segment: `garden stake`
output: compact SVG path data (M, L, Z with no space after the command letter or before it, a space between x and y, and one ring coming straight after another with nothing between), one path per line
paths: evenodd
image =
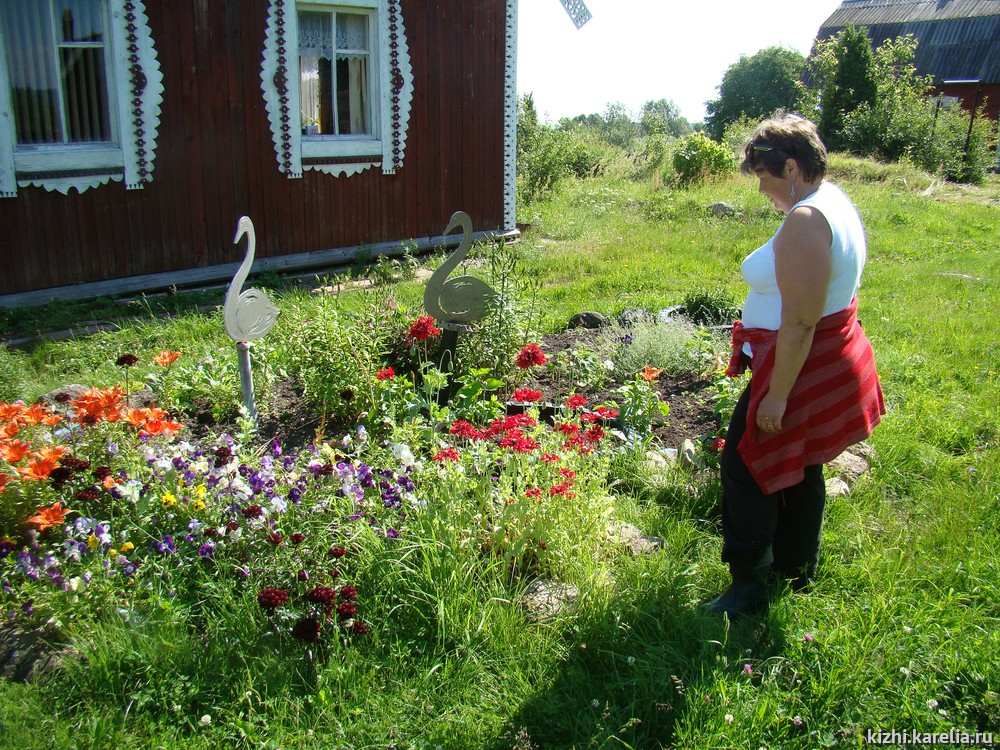
M255 234L253 224L249 217L244 216L239 219L234 244L238 244L245 234L248 238L247 252L227 290L223 309L226 332L236 343L243 401L246 410L256 429L257 415L249 350L251 341L261 338L272 328L279 312L264 292L253 288L240 291L250 272L255 256Z
M477 277L466 275L447 280L448 275L464 260L472 246L472 223L468 214L458 210L452 216L443 234L447 237L455 228L462 228L463 236L458 248L432 275L425 286L424 305L427 312L435 318L443 331L438 364L442 372L452 373L459 332L474 331L470 323L481 319L486 313L490 300L497 295L488 284ZM449 386L440 394L439 401L451 398L452 384L449 376Z

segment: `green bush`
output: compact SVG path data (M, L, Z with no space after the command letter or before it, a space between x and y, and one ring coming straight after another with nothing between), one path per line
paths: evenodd
M726 147L699 133L695 133L682 141L680 148L674 153L673 165L679 185L687 185L702 181L713 175L723 175L735 171L736 165L732 155Z
M740 303L728 292L722 289L695 290L684 298L683 309L686 316L696 324L712 326L729 324L738 318L741 312Z

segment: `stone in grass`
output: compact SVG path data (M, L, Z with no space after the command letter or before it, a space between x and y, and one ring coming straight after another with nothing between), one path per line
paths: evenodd
M832 477L825 480L826 494L828 498L841 497L849 495L850 491L850 487L844 480L837 477Z
M726 202L717 202L707 206L707 211L718 217L723 217L734 216L736 212L735 208L730 204Z
M832 474L838 476L849 484L853 484L859 478L869 472L869 464L865 459L851 452L845 451L831 461L826 464L826 466Z
M639 465L648 476L656 476L666 474L672 465L676 463L678 459L678 453L677 449L669 448L664 449L646 451L645 458Z
M696 466L697 449L693 441L689 439L685 439L682 443L679 449L679 461L682 466L690 468Z
M625 523L612 524L608 531L611 540L628 548L633 557L637 557L654 552L664 547L666 541L661 537L644 535L640 529L633 524Z
M25 631L13 625L7 625L0 629L0 678L13 682L30 682L50 673L59 668L63 660L74 655L74 651L67 647L60 648L53 646L51 637L39 630Z
M39 397L39 401L51 405L62 402L69 403L93 388L79 384L66 384ZM147 408L155 405L156 401L155 394L149 386L144 384L143 387L131 393L128 399L128 405L133 408Z
M573 607L579 598L579 590L576 586L549 580L540 580L532 583L525 593L522 602L527 612L528 619L533 622L541 622L554 619Z
M610 322L608 318L600 313L596 312L583 312L575 315L571 318L568 324L569 329L581 328L590 329L596 329L608 326Z

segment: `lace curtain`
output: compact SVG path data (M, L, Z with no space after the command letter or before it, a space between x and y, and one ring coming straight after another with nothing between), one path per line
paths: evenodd
M314 12L300 12L298 16L299 28L299 55L328 59L334 59L333 37L331 30L333 14ZM336 45L340 58L368 54L368 17L358 14L336 13L337 26Z

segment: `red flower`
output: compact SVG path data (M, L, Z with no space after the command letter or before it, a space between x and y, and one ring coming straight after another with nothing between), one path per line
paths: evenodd
M422 342L441 333L441 329L437 328L434 324L434 319L430 316L421 316L411 324L408 333L408 337L411 341L418 341Z
M295 638L307 642L315 642L319 638L321 627L320 621L310 617L304 617L297 621L291 631L291 635Z
M603 418L612 419L619 416L619 410L606 406L597 406L594 411Z
M586 405L586 398L580 394L574 394L569 397L566 402L566 406L571 409L579 409Z
M522 388L514 391L512 397L513 400L517 402L534 402L540 400L543 394L539 391L528 388Z
M567 498L571 498L575 495L570 488L572 487L572 482L568 480L552 486L549 491L550 496L563 496Z
M305 541L306 538L305 535L299 532L295 532L291 534L290 540L293 545L298 545Z
M725 441L722 437L717 437L710 443L709 449L714 452L718 452L722 451L725 445Z
M390 366L379 370L376 376L376 380L381 381L393 380L395 377L395 370Z
M267 611L273 610L279 606L286 604L289 600L289 595L285 590L276 588L269 587L261 590L258 595L258 601L261 607Z
M531 498L538 498L542 497L542 490L538 488L528 488L525 492L526 497Z
M334 589L324 586L318 586L305 594L305 599L310 602L323 605L330 605L334 603L336 599L336 593Z
M456 448L451 446L448 446L437 451L432 458L432 460L443 463L449 460L454 461L459 461L459 454Z
M556 463L561 460L559 455L551 453L544 453L541 457L542 461L548 463Z
M567 479L571 479L575 478L576 472L573 470L564 467L559 469L559 475Z
M543 353L537 344L531 343L522 348L515 361L516 366L522 369L527 369L534 366L544 365L548 361L548 357Z
M469 421L460 419L455 421L450 428L450 433L458 438L475 439L481 437L481 433Z
M339 596L342 601L356 601L357 597L357 592L355 586L345 585L339 590Z

